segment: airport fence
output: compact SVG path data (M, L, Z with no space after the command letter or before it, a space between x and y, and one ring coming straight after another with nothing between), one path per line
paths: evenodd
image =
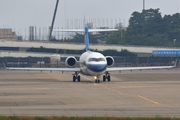
M174 65L174 64L177 58L178 59L180 60L180 57L123 57L115 56L113 57L115 62L114 66L117 67L132 67L149 66L161 66ZM65 67L65 66L64 62L66 58L64 57L61 58L61 61L51 61L49 57L29 57L23 58L5 57L0 57L0 61L1 61L5 63L7 67ZM4 67L3 66L3 64L0 64L0 68ZM177 66L179 67L179 61ZM79 59L78 57L77 60Z

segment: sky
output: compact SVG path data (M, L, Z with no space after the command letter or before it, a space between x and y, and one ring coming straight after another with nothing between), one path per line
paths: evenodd
M80 23L82 23L82 19L85 18L90 21L96 21L96 24L103 25L103 19L104 21L104 25L110 25L111 23L122 22L124 26L128 26L128 21L131 16L131 14L135 11L141 12L143 8L143 0L59 0L59 4L56 17L55 24L55 28L59 27L60 28L69 28L73 26L77 27L77 26L81 27ZM29 26L46 27L50 26L52 19L55 6L57 0L0 0L0 28L11 28L16 31L18 31L18 34L25 34L25 30L27 32ZM160 8L160 11L163 16L169 14L171 15L180 12L180 0L145 0L145 9L153 8L154 9ZM98 23L98 20L102 22ZM110 22L112 18L112 22Z

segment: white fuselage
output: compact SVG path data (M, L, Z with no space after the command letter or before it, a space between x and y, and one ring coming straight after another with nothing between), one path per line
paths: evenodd
M80 57L80 61L79 59L80 63L81 73L85 75L94 76L101 76L106 71L107 63L106 58L101 53L88 51L86 52L84 52Z

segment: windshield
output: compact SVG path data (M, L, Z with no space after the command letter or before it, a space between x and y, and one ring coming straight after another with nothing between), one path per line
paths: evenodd
M89 58L89 60L87 61L92 62L96 62L105 61L105 59L103 58Z

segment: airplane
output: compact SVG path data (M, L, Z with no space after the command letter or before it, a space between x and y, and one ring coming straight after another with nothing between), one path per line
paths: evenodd
M67 68L28 68L10 67L6 67L3 61L3 64L5 69L8 70L18 70L37 71L55 71L70 72L74 72L73 77L73 82L79 81L77 82L80 82L81 81L80 74L94 77L95 83L100 83L100 79L102 75L103 77L103 81L111 81L111 79L110 72L117 71L124 71L131 70L129 71L136 70L145 70L164 69L170 69L176 67L177 61L177 59L174 66L160 66L142 67L112 67L114 64L114 60L112 56L105 56L102 54L98 52L94 52L90 50L89 39L89 35L88 37L89 32L111 31L117 31L117 29L89 29L87 25L85 28L86 29L64 29L60 30L60 29L55 30L55 31L72 32L84 32L85 34L85 41L86 51L80 56L79 61L73 56L71 56L67 57L65 61L65 66L66 64ZM80 67L76 67L76 64L79 64Z

